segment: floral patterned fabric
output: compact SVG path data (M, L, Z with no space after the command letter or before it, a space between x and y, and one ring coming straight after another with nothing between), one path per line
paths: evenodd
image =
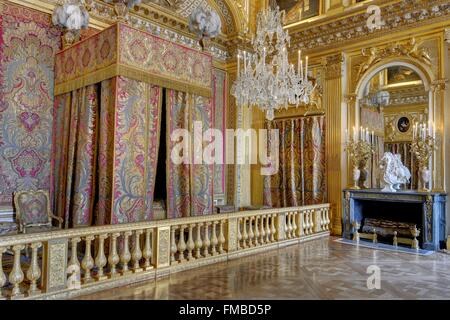
M295 119L276 120L265 124L268 129L279 129L279 170L275 175L264 177L264 205L272 207L284 207L299 206L322 203L326 202L326 177L325 154L325 120L324 116L317 116L313 117L303 117Z
M194 157L198 150L194 150L193 143L187 142L183 152L189 153L185 156L191 161L188 163L174 164L170 157L176 145L180 145L180 141L170 141L171 134L177 129L186 129L191 133L189 141L193 142L194 121L202 121L202 132L211 127L213 116L211 99L198 96L194 96L186 93L173 90L169 90L167 98L167 108L169 116L168 135L168 157L167 161L168 165L168 196L167 194L168 209L167 218L175 218L211 214L213 207L213 181L214 169L213 165L198 164L194 164Z
M175 43L155 36L149 33L122 23L118 23L56 54L55 69L55 94L63 94L79 88L88 84L94 84L113 77L121 75L137 80L179 90L211 96L212 78L212 58L211 54L185 47Z
M122 77L117 77L58 96L55 104L54 169L53 186L54 204L57 215L64 218L66 228L70 226L76 227L81 226L126 223L153 219L152 205L159 133L160 87Z
M13 192L21 190L48 189L50 180L50 164L51 152L53 91L54 81L54 57L60 46L60 31L52 25L50 15L6 2L0 4L0 181L0 204L5 203L11 206Z
M117 91L118 102L115 111L115 143L114 154L113 211L112 224L153 220L153 198L158 154L161 101L161 88L142 82L118 76Z

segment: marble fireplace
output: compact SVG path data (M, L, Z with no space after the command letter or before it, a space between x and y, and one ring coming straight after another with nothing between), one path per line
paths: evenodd
M360 224L360 231L364 228L365 223L376 221L389 221L395 224L409 225L416 226L420 233L418 239L420 248L428 250L438 250L445 247L445 216L446 194L433 192L429 193L425 193L412 191L403 191L392 193L369 189L355 190L347 189L343 191L344 200L343 213L343 237L347 239L352 239L355 231L353 225L355 221ZM377 235L380 236L379 241L389 243L385 233L377 231Z

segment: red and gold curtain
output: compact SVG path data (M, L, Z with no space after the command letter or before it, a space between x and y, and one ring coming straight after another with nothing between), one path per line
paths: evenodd
M325 116L315 116L313 117L303 117L292 119L281 119L266 123L266 129L277 129L279 136L279 170L273 175L264 177L264 204L273 207L283 207L298 206L322 203L326 202L326 178L325 155Z
M211 214L213 207L213 186L214 166L193 161L195 156L202 161L202 151L198 147L194 150L194 128L195 122L202 125L200 128L202 133L213 126L213 111L211 99L173 90L167 90L167 100L168 124L167 128L168 132L167 144L168 148L167 161L167 218L175 218ZM178 154L177 155L186 159L182 164L175 163L171 157L172 152ZM185 129L188 134L183 137L173 135L174 131L179 129ZM205 142L201 142L203 147Z
M53 195L55 212L65 220L65 227L72 227L133 222L148 220L152 220L152 205L159 137L159 121L161 106L161 88L153 85L119 76L56 97L55 110L53 177Z

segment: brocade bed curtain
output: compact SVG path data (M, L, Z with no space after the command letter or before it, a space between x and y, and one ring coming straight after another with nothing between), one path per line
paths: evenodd
M326 202L326 177L325 154L325 116L313 116L311 117L303 117L292 119L283 119L266 122L266 129L279 129L279 168L278 172L271 176L264 177L264 205L272 207L283 207L298 206L322 203Z
M159 138L159 122L161 106L161 88L142 82L119 76L55 97L54 114L55 124L53 141L52 182L53 208L57 215L64 218L66 228L73 227L134 222L152 219L152 207Z
M195 120L201 122L203 132L213 127L213 112L211 99L174 90L167 90L167 100L168 123L167 128L168 132L167 151L167 218L176 218L211 214L213 211L213 185L214 165L199 163L194 163L194 156L201 156L202 150L195 150L193 140L194 124ZM186 129L190 137L186 140L182 138L172 141L171 136L173 132L178 129ZM180 164L174 163L171 158L171 152L175 152L187 160ZM207 140L202 146L209 143ZM184 146L183 150L178 148ZM187 151L187 155L182 153Z

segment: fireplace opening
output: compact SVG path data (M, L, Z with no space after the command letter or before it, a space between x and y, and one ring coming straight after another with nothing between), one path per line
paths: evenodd
M355 200L354 205L354 217L355 221L360 223L360 227L359 232L366 233L372 233L375 229L378 241L390 244L393 244L394 231L397 231L397 237L412 238L411 230L415 227L420 230L420 234L418 238L420 247L422 247L423 239L422 203L409 203L381 201L361 200Z

